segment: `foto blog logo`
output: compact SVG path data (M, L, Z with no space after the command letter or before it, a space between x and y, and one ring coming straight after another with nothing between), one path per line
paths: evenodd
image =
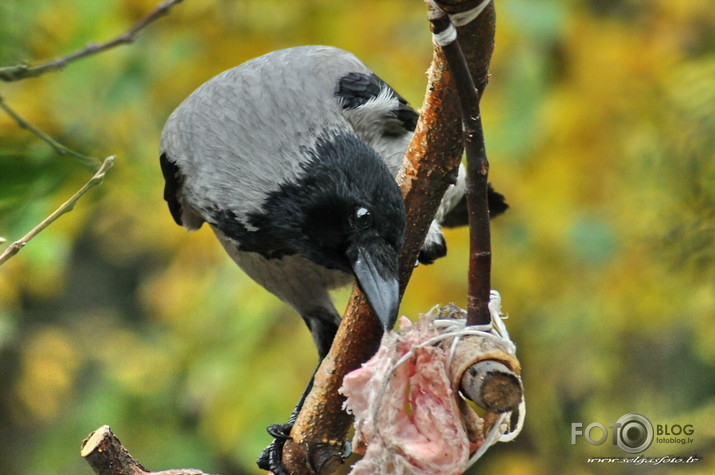
M601 445L609 439L609 429L610 427L611 442L624 452L630 454L642 453L650 447L656 434L660 436L665 435L669 436L692 435L694 431L692 424L682 425L664 425L658 424L656 431L648 418L638 413L630 413L622 416L617 421L606 426L598 422L593 422L584 427L582 423L571 423L571 444L575 445L578 437L582 437L589 443L593 445ZM692 438L681 439L659 437L657 442L670 443L692 443Z

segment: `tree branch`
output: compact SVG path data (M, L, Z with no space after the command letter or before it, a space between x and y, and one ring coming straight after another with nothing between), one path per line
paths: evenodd
M33 66L26 64L22 64L0 67L0 80L10 82L39 76L47 72L60 70L72 62L85 57L113 48L120 45L133 42L138 33L147 26L166 14L174 5L179 3L184 0L167 0L160 4L150 13L124 33L106 42L98 44L92 43L88 44L85 48L62 57L53 59L37 65Z
M81 165L93 171L97 171L101 166L101 161L96 158L84 155L69 148L60 143L44 132L32 124L27 121L22 117L4 101L4 99L0 94L0 107L9 115L14 119L18 126L29 131L47 143L60 155L70 155L76 158Z
M106 424L90 434L82 443L81 453L96 475L207 475L203 471L195 469L173 469L156 472L150 472L139 463L125 448Z
M466 197L469 219L470 253L468 279L467 314L467 326L488 325L492 322L489 307L491 288L491 251L488 197L488 176L489 164L487 158L480 109L480 92L476 88L463 53L460 39L454 38L441 46L452 75L460 106L467 165ZM482 408L495 413L501 413L516 410L523 397L523 390L520 379L512 370L500 362L492 360L485 360L474 363L462 374L460 388L463 394ZM434 34L446 33L454 26L444 10L434 10L430 16ZM451 4L452 14L464 11Z
M480 98L469 71L459 41L455 39L441 46L452 74L460 105L464 141L466 149L467 166L466 197L468 211L470 236L469 285L467 301L467 325L484 325L492 322L488 306L490 297L491 255L490 230L487 188L489 164L487 158L479 104ZM440 34L454 28L448 16L442 11L435 11L430 18L434 34Z
M72 150L66 147L23 118L0 97L0 107L13 118L19 126L31 132L47 143L58 153L63 155L68 154L78 159L81 164L95 172L94 176L74 195L54 212L34 228L24 237L10 245L0 256L0 266L16 254L33 238L62 215L72 210L79 199L90 189L100 184L106 172L112 166L115 156L106 157L103 163L96 159ZM73 61L113 48L122 44L131 43L140 31L167 13L176 4L183 0L167 0L160 4L150 13L120 36L101 44L91 44L83 49L65 56L34 66L29 66L25 64L5 67L0 67L0 80L7 81L15 81L38 76L47 72L61 69ZM7 242L0 237L0 243Z
M428 229L446 189L455 180L463 148L459 105L441 48L435 47L432 63L429 73L427 92L415 133L404 160L403 170L398 176L406 206L406 237L400 257L400 290L404 292ZM290 473L329 473L341 459L342 446L353 419L342 410L343 398L338 392L345 375L369 359L377 350L383 331L361 292L356 285L330 351L316 373L313 387L291 432L292 438L285 444L283 461ZM477 19L459 29L460 38L464 38L466 60L481 92L486 85L488 68L494 44L495 20L493 5L489 6ZM472 1L458 2L465 11L482 2Z
M102 183L105 173L112 167L115 157L111 156L105 159L101 166L89 181L82 186L76 193L28 233L19 240L11 244L0 256L0 266L20 251L29 241L63 215L73 210L78 200L88 192L92 188Z

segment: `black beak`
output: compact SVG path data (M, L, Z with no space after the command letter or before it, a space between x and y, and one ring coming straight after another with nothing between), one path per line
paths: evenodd
M397 257L393 250L386 251L381 248L379 253L370 252L368 248L358 247L356 259L351 264L358 283L366 297L375 315L383 325L385 329L392 329L396 321L399 305L399 285L397 277Z

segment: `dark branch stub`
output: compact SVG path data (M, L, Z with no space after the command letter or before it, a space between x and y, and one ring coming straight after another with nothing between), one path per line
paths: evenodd
M482 408L495 413L502 413L515 410L521 402L523 395L523 390L518 376L505 365L495 360L484 360L473 365L463 373L460 387L465 396Z
M334 473L342 466L344 454L335 447L335 446L327 444L318 444L308 453L311 468L319 475L328 475Z

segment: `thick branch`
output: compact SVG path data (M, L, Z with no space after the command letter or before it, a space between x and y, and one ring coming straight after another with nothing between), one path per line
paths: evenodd
M408 149L403 166L404 171L398 178L402 189L407 211L407 237L400 258L400 282L403 293L413 271L416 259L428 229L446 189L455 180L464 147L459 99L455 92L452 76L441 48L436 45L429 73L427 93L415 134ZM480 95L488 81L488 69L494 47L495 17L493 6L489 5L476 20L458 29L460 41L463 45L463 54L471 76L478 85ZM472 8L481 1L469 1L456 2L464 11ZM436 2L440 8L442 2Z
M113 433L109 426L105 425L90 434L82 443L81 453L92 469L98 475L209 475L197 469L173 469L157 472L150 472L139 463L127 450Z
M402 172L398 178L406 205L406 237L400 257L400 289L404 292L431 221L447 188L455 179L463 147L459 107L441 49L436 46L429 74L427 93L415 134L406 154ZM342 409L344 398L338 394L344 375L358 367L376 352L383 330L372 313L364 297L356 286L342 322L330 351L316 374L313 389L306 400L292 431L293 440L286 442L283 461L290 473L329 473L340 460L341 447L353 420ZM493 49L494 33L494 11L491 5L477 19L459 30L460 38L464 38L465 56L471 72L481 90L486 86L488 68ZM474 2L468 2L464 2L466 10ZM318 459L323 467L314 465Z
M133 42L138 33L147 26L166 14L176 4L184 0L166 0L158 6L150 13L124 33L106 42L98 44L90 43L85 48L62 57L50 60L40 64L33 66L26 64L22 64L4 67L0 67L0 80L10 82L39 76L47 72L60 70L72 62L85 57L113 48L120 45Z

